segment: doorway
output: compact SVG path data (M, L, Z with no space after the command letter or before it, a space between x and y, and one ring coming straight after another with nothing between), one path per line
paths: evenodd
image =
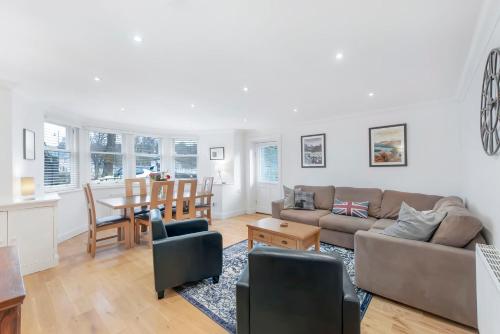
M255 143L256 164L255 168L256 174L256 211L260 213L271 214L272 210L272 201L280 199L281 195L281 176L280 149L277 141L268 141L270 142Z

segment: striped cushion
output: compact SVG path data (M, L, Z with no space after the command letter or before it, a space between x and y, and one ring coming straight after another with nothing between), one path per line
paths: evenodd
M368 218L368 211L369 201L358 202L348 201L342 201L335 198L334 206L332 211L334 214L341 215L357 217L362 218Z

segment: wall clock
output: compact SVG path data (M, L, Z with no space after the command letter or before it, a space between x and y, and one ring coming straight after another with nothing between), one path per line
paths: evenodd
M489 155L493 155L497 153L500 148L500 65L500 48L492 49L488 57L483 77L481 103L480 126L481 138L484 150Z

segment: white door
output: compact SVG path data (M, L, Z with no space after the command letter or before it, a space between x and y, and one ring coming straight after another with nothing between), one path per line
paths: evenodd
M256 211L262 213L271 214L272 206L271 201L280 199L281 195L280 164L280 157L279 146L277 142L267 142L265 143L257 143L256 146L256 181Z

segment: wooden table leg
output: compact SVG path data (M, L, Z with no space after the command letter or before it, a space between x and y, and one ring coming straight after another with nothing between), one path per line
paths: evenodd
M129 229L129 244L131 248L134 247L134 242L136 239L136 235L135 230L136 232L135 223L135 212L133 207L129 209L130 226Z
M253 248L252 229L248 229L248 251L251 251Z
M320 252L320 233L317 233L316 238L315 246L315 250L318 252Z

